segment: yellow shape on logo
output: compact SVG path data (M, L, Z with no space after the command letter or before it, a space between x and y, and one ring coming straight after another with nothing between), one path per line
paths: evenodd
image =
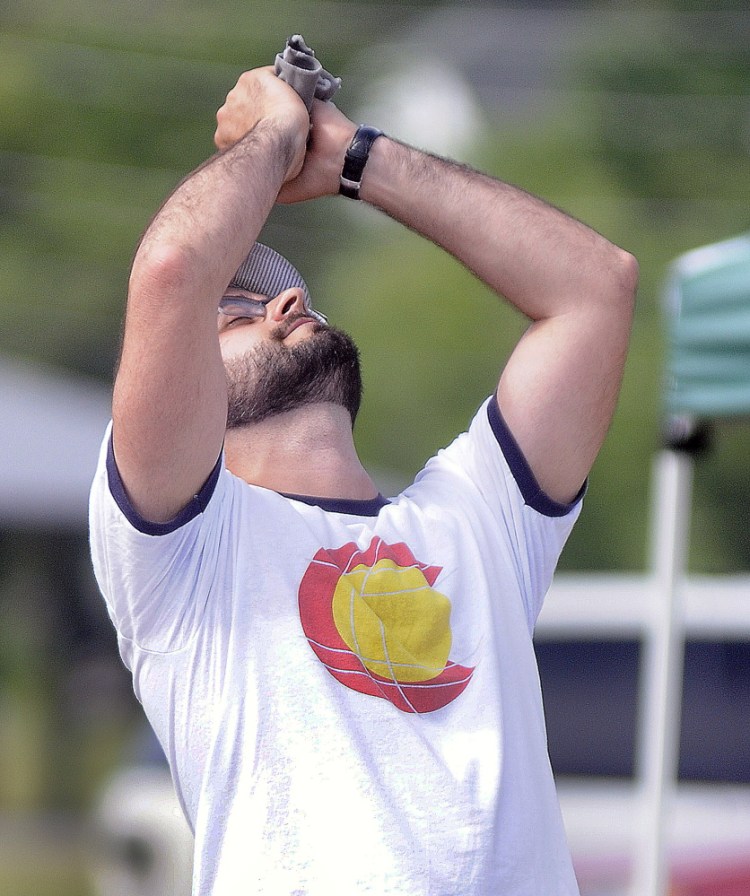
M333 618L340 635L352 652L357 655L368 670L384 678L405 683L422 682L435 677L444 671L452 641L449 622L451 606L448 598L430 587L421 570L415 567L403 568L390 559L380 559L372 568L361 564L339 578L333 597Z

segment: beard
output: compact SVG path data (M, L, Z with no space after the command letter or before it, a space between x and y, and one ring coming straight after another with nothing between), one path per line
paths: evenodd
M275 415L306 405L322 402L331 402L342 406L349 412L353 425L361 403L362 383L358 348L345 332L318 323L311 336L291 346L284 345L281 336L260 344L240 357L230 360L225 364L228 392L227 431L260 422Z

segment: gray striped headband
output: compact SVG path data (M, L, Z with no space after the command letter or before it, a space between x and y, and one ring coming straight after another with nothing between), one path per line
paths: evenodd
M304 291L306 304L310 304L309 290L303 278L294 266L281 255L267 246L256 242L250 252L233 277L230 286L239 288L271 298L291 287L300 287Z

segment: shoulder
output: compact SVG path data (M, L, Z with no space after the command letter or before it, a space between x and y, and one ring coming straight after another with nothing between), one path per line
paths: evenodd
M97 469L92 486L90 501L90 520L93 526L96 520L95 511L106 512L111 516L121 516L133 530L144 535L155 536L168 535L181 529L205 511L220 489L220 484L224 470L223 455L219 456L213 469L203 485L184 507L168 522L154 522L144 518L135 508L129 497L118 468L114 452L112 437L112 426L110 422L102 444Z
M524 507L544 517L567 517L580 503L585 487L571 503L559 503L548 496L540 486L501 412L494 394L483 402L473 417L467 430L459 435L450 445L440 451L426 466L417 480L452 478L454 487L460 487L462 481L466 488L494 504L498 500Z

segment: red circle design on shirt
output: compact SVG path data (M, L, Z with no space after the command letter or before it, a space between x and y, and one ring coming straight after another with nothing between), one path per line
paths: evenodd
M468 685L475 668L451 662L441 651L449 649L451 640L448 619L451 604L446 597L431 589L442 568L419 563L405 543L389 544L375 536L366 550L362 551L353 542L336 549L320 549L306 570L299 587L299 609L303 630L313 651L334 678L351 690L385 699L404 712L425 713L443 708L457 698ZM350 626L339 610L337 625L334 603L343 579L345 589L353 590L348 583L353 575L355 581L379 570L385 573L388 582L398 581L399 577L412 586L416 580L425 584L420 588L405 588L403 592L368 595L375 602L374 609L369 602L365 608L373 644L382 632L382 650L374 660L371 649L366 656L357 652L357 635L363 625L353 620ZM439 669L402 661L409 654L405 647L394 660L391 640L397 652L401 642L397 631L393 637L389 631L394 622L386 614L379 618L378 598L385 602L385 606L396 604L399 614L409 613L419 628L419 614L437 604L434 624L427 627L431 634L434 628L441 632L440 644L423 646L432 657L441 656Z

